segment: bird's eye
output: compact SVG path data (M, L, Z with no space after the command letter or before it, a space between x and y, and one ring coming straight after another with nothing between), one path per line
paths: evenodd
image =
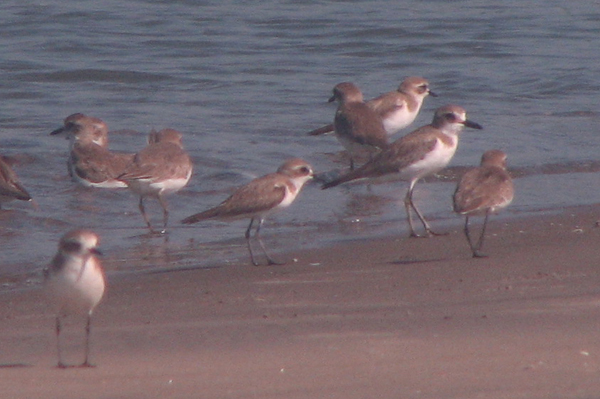
M65 129L66 130L73 132L78 132L81 128L81 126L76 123L70 122L66 124Z
M64 244L64 249L70 252L79 252L81 249L81 245L79 242L69 241Z
M305 166L304 166L300 168L300 171L304 174L310 174L310 169Z
M451 122L455 122L457 119L456 115L455 115L452 113L447 113L449 114L445 114L445 119Z

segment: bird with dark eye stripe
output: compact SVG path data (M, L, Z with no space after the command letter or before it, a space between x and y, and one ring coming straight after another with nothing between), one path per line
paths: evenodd
M109 188L117 188L126 187L126 183L116 179L123 171L126 165L130 163L135 154L110 151L108 147L108 128L105 122L98 118L87 116L79 112L68 116L63 122L63 126L51 132L51 136L63 134L70 140L70 151L67 163L69 174L74 181L86 187Z
M74 230L67 233L62 237L58 246L58 251L48 268L44 269L45 286L56 313L56 331L58 362L58 368L72 367L64 363L61 345L62 320L68 316L85 316L87 320L86 325L85 356L81 367L93 367L89 360L90 350L91 318L94 310L103 297L105 288L105 279L103 270L98 257L101 253L98 248L99 238L94 232L87 230Z
M209 219L232 220L250 218L250 223L245 233L245 237L252 264L258 266L250 241L252 228L255 221L259 221L254 234L266 258L269 265L281 264L269 256L260 237L260 230L266 217L275 211L283 209L291 205L306 182L313 178L313 169L306 161L296 158L288 160L281 165L276 172L255 179L246 185L239 188L228 198L216 207L190 216L181 221L185 224L190 224Z
M405 78L396 90L388 92L370 100L365 103L378 114L381 119L385 130L388 136L393 135L412 124L420 112L424 99L428 96L437 97L437 94L431 91L427 80L421 77L414 76ZM334 124L329 124L308 133L308 135L320 135L332 132L334 131Z
M482 129L481 125L466 119L466 112L462 107L455 105L447 105L436 110L432 123L422 127L397 140L358 169L351 172L323 185L323 190L347 182L360 179L373 179L378 180L399 179L409 181L409 186L404 201L411 237L419 237L414 228L412 218L412 210L417 215L425 230L425 236L437 235L431 228L413 201L413 191L416 183L419 179L436 173L445 168L455 154L459 139L459 134L465 126L475 129Z

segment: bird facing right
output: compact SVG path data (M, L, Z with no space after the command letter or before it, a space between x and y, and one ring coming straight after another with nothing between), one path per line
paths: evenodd
M255 258L250 241L250 233L255 220L259 221L254 235L267 259L269 265L281 264L269 256L260 237L260 229L266 217L276 211L288 207L295 199L306 182L313 178L313 171L311 166L304 160L297 158L292 158L283 163L276 172L255 179L238 189L228 198L216 207L190 216L182 220L183 224L190 224L209 219L232 220L250 218L250 223L245 233L245 237L252 264L258 267L258 263Z
M87 319L86 328L85 357L81 367L92 367L89 361L90 345L91 319L93 311L103 297L105 286L105 279L101 264L97 256L101 253L98 249L99 238L94 232L87 230L74 230L65 234L60 240L57 253L48 267L44 270L45 286L56 313L56 333L58 356L58 368L68 367L63 361L60 340L62 329L62 319L70 315L85 315Z
M370 100L365 103L376 112L380 117L387 134L390 136L409 126L416 118L419 113L424 100L429 95L436 97L438 95L430 90L428 81L424 78L415 76L405 78L396 90L388 92ZM312 136L325 134L334 131L334 124L329 124L307 133Z
M367 104L379 114L382 119L385 130L390 136L411 125L419 113L424 100L427 96L438 97L435 93L430 90L428 81L421 77L412 76L405 79L399 86L397 90L388 92L381 95L368 101Z
M323 185L323 190L349 181L361 179L386 179L395 176L400 179L408 181L409 185L404 201L411 237L420 237L415 231L413 224L411 210L415 212L424 227L426 236L436 235L413 202L413 191L416 183L419 179L436 173L445 168L455 154L459 139L459 134L465 126L475 129L482 129L481 125L466 119L466 112L462 107L455 105L447 105L437 109L431 124L422 127L400 138L376 155L368 162L359 168Z
M490 214L506 207L512 202L514 195L514 186L511 178L506 169L506 154L500 150L489 150L483 154L480 166L465 173L459 182L453 197L454 212L466 216L464 232L472 252L473 257L486 257L480 251L482 247L488 218ZM480 215L485 216L481 233L479 239L474 244L469 229L469 216Z

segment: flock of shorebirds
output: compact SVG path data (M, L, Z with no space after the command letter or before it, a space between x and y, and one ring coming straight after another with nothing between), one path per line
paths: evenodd
M330 100L339 102L333 123L307 133L318 136L332 131L351 157L349 171L323 184L323 189L359 179L377 180L398 179L409 182L404 202L411 237L437 236L413 201L413 193L416 182L445 168L453 157L463 128L482 129L481 125L467 119L465 110L457 105L442 106L435 111L432 122L390 143L389 137L410 125L416 118L426 96L437 96L430 90L428 80L418 77L409 77L404 80L397 89L365 102L359 87L349 82L337 83ZM87 187L110 188L127 187L139 196L139 209L150 233L161 234L166 232L169 213L164 196L184 188L191 178L193 166L190 157L183 147L181 134L172 128L150 133L147 146L136 154L110 151L108 147L108 128L101 119L78 113L67 117L62 126L51 135L65 134L70 141L68 169L73 180ZM70 314L83 314L87 316L84 366L89 366L89 344L91 315L104 293L105 281L98 255L98 236L91 230L68 231L60 240L57 253L45 273L46 285L57 307L56 328L59 367L68 367L62 360L60 339L62 318ZM269 265L278 264L267 252L260 236L261 227L266 217L273 212L287 207L293 202L304 185L315 176L310 164L295 157L284 162L276 172L255 179L235 191L231 196L215 207L183 219L181 223L190 224L210 219L231 220L250 219L245 235L251 262L258 265L251 243L252 227L256 226L254 235ZM489 214L510 205L514 192L513 183L506 169L506 154L499 150L490 150L483 154L480 166L465 173L459 183L453 196L454 212L465 216L464 232L474 257L483 257L481 250ZM0 203L15 199L31 200L8 163L0 158ZM155 231L145 211L144 200L149 197L156 198L164 211L162 229ZM473 240L469 227L469 217L482 214L485 218L478 240ZM417 234L413 221L414 212L424 228L424 234ZM356 164L367 159L360 167Z

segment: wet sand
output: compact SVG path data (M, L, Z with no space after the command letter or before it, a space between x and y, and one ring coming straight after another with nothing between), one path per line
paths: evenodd
M48 313L38 288L0 292L1 341L0 362L0 392L6 398L345 398L591 398L600 394L600 229L594 225L600 214L600 204L541 216L490 222L484 250L490 258L472 259L459 223L446 236L422 239L399 237L349 242L322 249L279 254L289 264L275 267L254 267L244 262L219 268L160 273L110 276L109 291L94 317L92 359L97 368L57 370L52 315ZM81 361L81 347L69 346L67 361ZM84 325L70 325L68 336L80 337Z

